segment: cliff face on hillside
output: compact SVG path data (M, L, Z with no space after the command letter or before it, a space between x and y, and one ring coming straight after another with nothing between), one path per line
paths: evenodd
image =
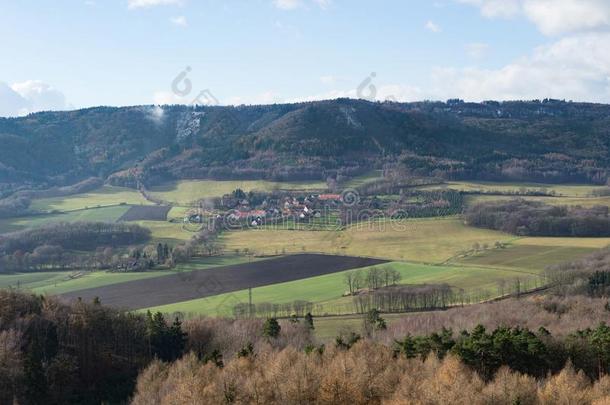
M414 172L441 175L449 178L502 179L558 182L567 181L605 182L610 164L610 105L550 101L465 103L460 101L403 103L373 103L357 100L339 99L309 103L231 107L143 106L116 108L100 107L68 112L43 112L19 118L0 118L0 192L23 187L37 188L72 184L92 176L107 179L117 184L153 183L174 178L250 178L289 179L325 178L338 172L352 174L388 163L401 163Z

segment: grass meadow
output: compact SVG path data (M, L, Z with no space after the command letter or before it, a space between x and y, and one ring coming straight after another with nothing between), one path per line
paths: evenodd
M555 193L556 196L571 197L591 197L594 191L605 189L605 187L601 186L574 184L553 184L531 183L492 182L448 182L440 186L429 186L424 188L448 188L460 191L464 191L474 193L478 192L483 193L491 193L495 192L502 193L516 193L528 190L533 191L541 190L547 193Z
M492 245L496 242L507 242L515 238L511 235L491 230L468 227L458 217L445 218L422 219L399 221L378 221L353 225L344 230L325 231L276 230L268 229L255 229L243 231L227 232L221 238L228 251L241 250L246 249L255 254L299 253L308 252L321 252L325 253L375 257L403 261L413 261L429 263L443 263L461 252L472 248L473 244Z
M598 249L610 245L610 238L576 238L518 237L500 232L466 226L458 216L452 217L359 223L343 229L334 222L328 227L323 224L303 229L290 224L284 229L269 225L258 229L224 232L219 239L227 256L211 258L198 258L173 270L163 270L140 273L68 272L63 271L4 275L0 276L0 288L19 288L42 294L59 294L135 280L257 260L255 256L318 252L332 254L375 257L393 260L381 266L391 266L402 274L402 284L445 283L478 297L491 297L498 294L498 285L518 279L533 286L542 283L541 275L547 266L577 259ZM93 221L116 222L133 205L149 204L137 191L119 187L105 186L92 192L71 196L33 200L32 209L46 214L0 220L0 234L55 222ZM175 182L152 188L151 192L157 197L173 203L167 221L140 221L134 222L151 230L153 243L162 242L172 245L191 238L194 234L184 228L181 221L193 201L203 198L220 196L239 188L245 191L282 189L305 190L325 190L325 182L218 181L194 180ZM353 298L342 296L346 289L344 281L345 271L301 280L259 287L252 290L254 302L288 303L296 300L313 301L316 315L345 313L353 310ZM440 187L473 192L493 193L520 192L524 190L543 190L556 193L554 197L522 197L551 204L579 205L583 206L610 205L610 197L593 197L592 193L601 187L585 185L561 185L477 182L450 182ZM248 290L151 308L165 312L180 312L193 315L232 316L234 305L248 302ZM341 328L359 329L362 323L361 317L352 315L316 318L316 335L324 337L334 337ZM379 171L373 171L341 185L345 188L354 188L380 177ZM484 194L467 196L467 204L516 197ZM386 314L389 323L405 315ZM502 242L504 248L494 248L496 242Z
M33 200L30 208L35 211L43 212L58 211L66 211L81 210L87 208L101 207L121 204L132 205L146 205L151 203L141 196L137 190L127 188L110 186L104 186L92 192L67 196L38 199Z
M464 289L466 294L481 295L492 297L496 295L498 282L517 279L532 284L542 281L536 272L529 273L516 270L483 268L471 266L426 265L417 263L399 262L392 262L386 264L375 266L379 268L390 267L399 271L402 277L401 284L446 283L454 287ZM356 270L349 270L336 273L300 280L254 288L252 290L253 303L269 302L274 303L286 303L298 300L303 300L315 303L314 311L317 315L347 313L353 311L352 297L343 297L347 287L344 281L345 274ZM151 308L152 310L170 313L177 312L193 315L224 316L233 316L233 306L239 303L248 303L248 290L242 290L230 293Z
M317 181L291 182L276 182L260 180L226 181L204 180L185 180L168 183L163 185L153 187L149 190L154 197L174 203L178 205L188 205L200 199L218 197L232 192L238 188L246 192L255 190L264 191L270 191L278 189L293 190L324 190L327 186L325 182Z
M129 206L110 206L112 207L95 208L85 209L63 213L49 214L4 219L0 219L0 233L4 233L22 230L28 228L37 227L51 223L64 222L116 222L129 208Z
M121 273L101 271L90 272L64 271L10 274L0 276L0 288L17 288L31 291L38 294L46 294L53 295L76 291L148 278L165 276L179 272L187 272L197 270L203 270L215 267L242 263L253 260L245 257L224 256L216 257L195 258L190 263L180 264L172 270L164 270L141 272Z

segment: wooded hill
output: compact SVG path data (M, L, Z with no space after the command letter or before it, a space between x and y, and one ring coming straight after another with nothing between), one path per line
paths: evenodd
M19 118L0 118L0 194L5 196L19 188L44 188L69 185L90 177L99 177L115 184L134 186L140 181L149 184L177 178L261 178L278 180L322 179L339 174L351 175L389 164L401 163L416 174L433 174L452 179L520 180L554 182L581 182L606 183L610 166L610 105L550 101L465 103L460 101L404 103L373 103L360 100L338 99L307 103L228 107L146 106L116 108L100 107L68 112L42 112Z

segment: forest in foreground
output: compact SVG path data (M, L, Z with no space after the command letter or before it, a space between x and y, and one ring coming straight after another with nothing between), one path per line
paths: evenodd
M545 295L456 308L446 311L415 314L387 326L382 315L373 310L363 320L363 333L341 332L333 341L322 344L315 339L316 318L309 316L285 319L225 319L219 318L167 319L160 313L130 313L104 306L98 300L65 304L54 298L24 294L13 290L0 290L0 402L29 404L96 403L172 404L177 403L305 403L317 404L359 403L504 403L508 404L603 403L610 394L610 328L604 322L610 312L608 299L564 294Z

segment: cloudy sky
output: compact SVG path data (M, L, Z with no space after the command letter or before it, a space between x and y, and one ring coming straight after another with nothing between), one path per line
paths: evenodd
M0 116L21 115L38 110L83 108L88 106L181 103L251 104L347 97L404 100L462 98L467 100L556 98L610 103L610 0L189 0L71 0L17 2L0 0Z

